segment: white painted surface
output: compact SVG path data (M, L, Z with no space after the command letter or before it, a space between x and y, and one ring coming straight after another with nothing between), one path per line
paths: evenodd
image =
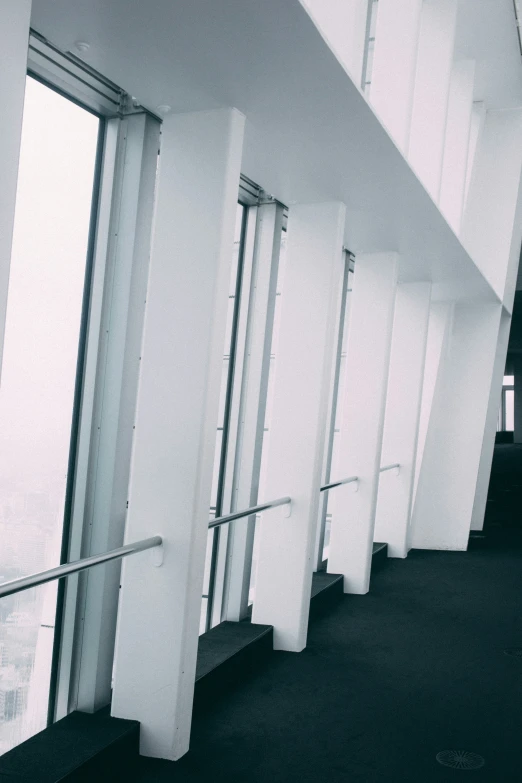
M407 152L412 110L422 3L422 0L379 0L371 81L371 104L403 154Z
M428 327L425 364L419 425L413 496L413 500L415 499L420 471L422 463L427 434L434 397L436 393L437 384L441 383L442 374L439 370L447 355L451 338L454 304L446 302L435 302L431 302Z
M86 60L152 109L165 102L181 112L232 104L247 116L242 171L286 204L337 201L347 204L349 217L346 224L345 243L354 253L395 250L401 255L401 281L433 280L433 298L489 296L489 289L455 236L381 124L375 121L374 111L328 47L299 0L245 0L238 6L237 0L151 0L149 4L138 3L129 17L127 0L87 5L81 0L34 0L33 26L67 50L77 38L79 26L91 46ZM503 50L504 39L490 41L496 52ZM513 28L503 16L499 34ZM436 57L429 67L437 74L441 66ZM519 53L510 66L519 70ZM428 145L426 155L431 159L433 150Z
M18 174L18 169L27 65L27 57L31 7L31 0L3 0L0 4L0 107L0 130L1 148L0 169L1 175L0 202L0 368L2 358L12 242Z
M439 207L458 236L460 230L464 201L470 137L475 67L474 61L461 60L454 63L451 78L448 106L448 111L443 160Z
M372 550L379 475L393 317L398 269L398 258L396 253L359 255L356 260L350 308L346 364L348 373L344 399L338 458L338 470L340 477L359 476L358 492L354 493L350 484L335 490L328 565L328 572L344 574L344 592L366 593L369 588Z
M381 474L379 484L374 539L388 544L388 556L406 558L409 548L409 532L421 401L422 393L431 292L431 283L410 283L398 285L396 295L382 447L381 465L400 463L400 472L398 476L392 471Z
M86 526L81 556L107 551L123 544L130 466L148 273L160 127L158 122L147 116L137 114L124 119L120 134L118 169L114 186L114 197L100 339L91 349L98 350L98 367L86 501L81 513ZM88 571L83 575L77 633L80 646L75 707L85 712L93 712L110 703L115 632L120 579L120 563L116 561L98 572Z
M484 124L486 113L485 103L482 101L474 101L472 107L469 142L468 149L468 156L466 172L466 178L464 204L466 204L471 180L474 169L477 148Z
M446 127L448 101L454 49L457 8L456 0L424 0L422 8L413 109L410 134L408 158L413 168L436 202L439 197Z
M434 396L412 519L412 544L413 548L432 549L465 550L467 546L486 422L502 306L498 305L484 306L459 304L455 308L450 350L439 370L440 375Z
M506 363L506 358L511 320L510 315L503 311L501 318L491 382L490 393L479 465L476 490L471 520L471 530L482 530L483 528L493 455L502 388L502 384Z
M364 51L368 0L314 0L301 0L302 4L308 12L327 43L342 64L347 70L356 85L360 86L361 82Z
M122 568L122 584L118 622L112 714L141 721L141 754L176 759L188 751L214 451L230 268L232 253L244 118L234 109L168 116L163 125L159 180L137 407L126 533L127 542L158 533L165 539L164 565L155 569L145 555L127 559Z
M488 111L475 158L475 169L472 177L463 221L461 238L464 245L472 255L478 267L500 297L512 296L516 275L510 275L510 287L505 287L509 272L518 261L519 246L513 249L513 233L521 230L514 224L517 212L522 164L522 108L504 111Z
M336 324L333 313L342 280L344 264L342 249L345 213L344 205L338 203L294 205L289 214L284 296L280 321L265 491L268 499L289 495L292 499L292 516L285 519L284 509L279 508L263 513L261 523L255 597L252 622L274 625L274 648L299 652L306 644L316 530L318 520L319 494L332 365L334 360Z

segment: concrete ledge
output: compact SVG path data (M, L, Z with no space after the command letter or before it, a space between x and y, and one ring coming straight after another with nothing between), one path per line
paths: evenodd
M98 783L130 779L139 757L139 722L112 718L106 709L94 714L74 712L35 735L0 757L0 783L71 783Z
M273 626L252 624L250 621L236 622L225 621L199 637L199 641L194 700L194 708L195 712L208 708L219 696L244 679L256 668L262 665L273 651Z

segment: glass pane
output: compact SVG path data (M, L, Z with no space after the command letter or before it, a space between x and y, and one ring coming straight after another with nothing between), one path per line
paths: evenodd
M2 505L0 509L0 577L2 582L59 564L84 287L88 238L99 122L96 117L29 77L26 89L0 397L0 468ZM46 726L56 595L56 583L0 600L0 749L2 753Z
M514 384L514 375L504 375L503 380L503 385L506 386L513 386Z
M514 431L514 390L505 390L505 427L506 431Z

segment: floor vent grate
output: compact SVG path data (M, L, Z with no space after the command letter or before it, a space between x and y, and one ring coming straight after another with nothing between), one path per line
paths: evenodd
M513 648L508 648L504 650L504 654L509 656L518 658L522 658L522 647L511 647Z
M455 769L468 770L478 769L484 766L485 762L484 758L477 754L469 751L451 750L446 750L438 753L436 757L437 762L441 765Z

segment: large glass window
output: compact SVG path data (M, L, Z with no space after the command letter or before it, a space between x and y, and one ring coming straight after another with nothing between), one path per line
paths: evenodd
M82 353L82 336L86 315L86 281L89 277L88 247L100 123L99 118L32 78L27 78L0 395L0 539L0 582L55 566L60 562L69 493L73 477L75 424ZM0 600L0 754L46 726L47 718L56 609L57 582Z

